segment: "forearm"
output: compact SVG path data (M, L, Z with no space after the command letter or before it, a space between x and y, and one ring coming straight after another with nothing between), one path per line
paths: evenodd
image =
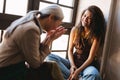
M79 73L92 63L93 59L88 59L77 69Z
M71 68L72 66L76 67L74 62L73 53L72 52L68 52L68 58L70 62Z
M40 45L49 46L50 46L53 40L49 38L51 37L47 35L44 40L40 43Z
M26 32L23 32L24 34L20 41L19 47L20 47L23 53L25 59L30 66L30 67L35 68L39 67L44 60L46 56L50 53L49 46L44 44L40 43L40 35L38 31L34 29L29 29L31 30L27 30Z
M48 54L49 55L51 51L50 50L48 45L45 45L41 43L40 46L39 50L40 54L40 58L42 62Z
M84 65L80 66L79 71L83 70L84 69L93 62L94 59L97 51L99 47L99 40L98 40L95 38L93 42L90 50L89 55L87 59L83 64Z

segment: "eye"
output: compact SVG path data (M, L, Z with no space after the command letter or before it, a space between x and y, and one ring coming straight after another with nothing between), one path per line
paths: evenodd
M87 18L91 20L93 18L89 17Z
M83 16L84 17L86 17L85 13Z

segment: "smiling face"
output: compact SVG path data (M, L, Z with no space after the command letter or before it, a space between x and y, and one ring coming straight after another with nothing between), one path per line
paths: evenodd
M88 10L86 10L82 16L81 20L82 24L82 26L87 27L89 27L91 22L92 17L92 13Z

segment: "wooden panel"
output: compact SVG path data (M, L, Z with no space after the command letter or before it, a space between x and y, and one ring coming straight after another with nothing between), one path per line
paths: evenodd
M11 22L21 17L22 16L18 16L6 14L1 14L0 12L0 29L4 30L5 29L9 26Z

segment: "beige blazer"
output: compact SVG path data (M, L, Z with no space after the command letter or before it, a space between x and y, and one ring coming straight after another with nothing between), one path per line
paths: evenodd
M3 39L1 43L0 44L0 67L2 67L9 66L9 65L18 63L23 61L27 61L31 67L35 68L39 67L41 63L42 63L44 59L50 52L49 47L44 45L44 43L41 48L40 41L41 41L40 34L41 33L39 28L35 23L34 21L29 21L29 22L19 25L15 30L10 37L6 38L3 34Z

